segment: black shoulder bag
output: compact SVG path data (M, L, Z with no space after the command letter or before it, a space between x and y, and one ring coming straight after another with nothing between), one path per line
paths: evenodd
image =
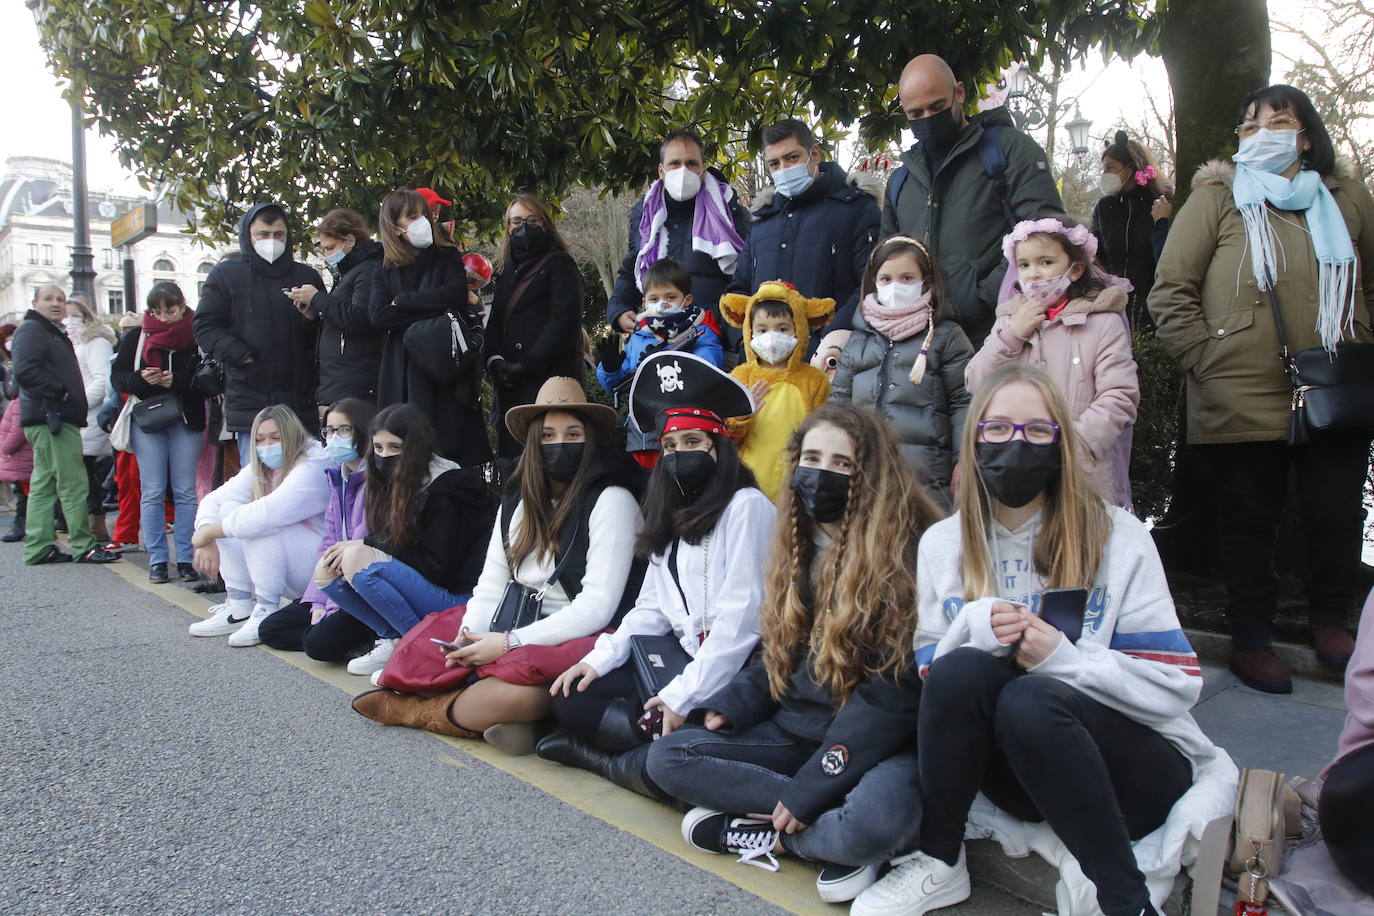
M647 635L631 636L630 649L636 683L641 703L657 695L682 673L692 659L682 647L677 637L671 633L651 637ZM678 540L674 540L666 563L690 616L690 605L681 584L677 562Z
M1276 291L1271 284L1268 293L1280 342L1279 356L1288 374L1294 390L1291 404L1289 445L1306 444L1313 435L1357 429L1374 429L1374 344L1341 342L1333 353L1320 346L1290 354Z
M535 622L540 618L543 598L550 585L557 580L573 551L569 549L558 559L554 569L543 585L537 590L524 585L514 578L515 568L510 562L509 549L509 527L514 505L502 503L500 520L502 539L512 577L508 583L492 620L491 632L504 632L520 628ZM580 513L573 522L580 527L581 519ZM574 541L577 532L574 528Z

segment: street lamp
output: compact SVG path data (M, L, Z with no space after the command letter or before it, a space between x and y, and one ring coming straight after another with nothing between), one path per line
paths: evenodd
M1074 118L1065 125L1070 137L1072 153L1081 158L1089 152L1089 131L1092 121L1084 117L1075 105Z

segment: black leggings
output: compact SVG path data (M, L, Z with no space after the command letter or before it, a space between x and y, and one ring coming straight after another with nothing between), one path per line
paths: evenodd
M638 690L631 666L627 663L592 682L584 692L579 692L575 685L568 697L560 695L554 698L553 709L554 715L560 726L575 736L591 743L595 743L599 727L608 708L615 704L635 709L639 707Z
M92 516L103 518L106 514L103 506L106 480L113 465L113 458L109 456L83 456L83 462L88 476L88 513Z
M369 648L378 637L372 630L348 614L338 611L325 617L317 624L310 625L311 605L298 600L262 620L259 629L259 637L266 646L285 651L303 651L312 659L327 662L344 662L360 650Z
M1191 763L1163 736L1062 681L1045 675L1021 674L1007 660L967 646L936 660L925 680L918 718L919 765L924 811L920 834L922 851L951 864L958 859L970 808L979 790L1000 809L1024 821L1047 821L1095 885L1100 907L1107 916L1136 915L1150 906L1149 893L1129 844L1159 827L1192 781Z
M1349 754L1334 765L1328 773L1320 795L1318 807L1320 825L1328 851L1341 873L1353 884L1366 894L1374 895L1374 744Z

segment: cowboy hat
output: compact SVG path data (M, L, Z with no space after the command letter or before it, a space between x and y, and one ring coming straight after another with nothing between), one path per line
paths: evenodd
M589 402L581 386L575 378L555 376L546 380L538 391L534 403L512 407L505 413L505 423L508 430L515 439L523 441L529 426L536 418L552 410L565 411L579 415L587 422L595 425L604 433L614 430L618 419L616 411L608 406Z

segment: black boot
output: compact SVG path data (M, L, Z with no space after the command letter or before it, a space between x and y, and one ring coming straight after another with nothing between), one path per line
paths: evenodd
M536 746L535 752L541 758L594 773L623 788L656 799L670 798L649 779L645 764L650 745L642 743L630 750L618 754L603 750L564 731L557 731L541 739Z
M614 752L626 751L646 743L646 737L639 729L636 723L641 711L638 706L623 698L612 700L607 706L597 727L593 742L597 747Z
M20 489L15 506L15 513L13 522L9 531L0 537L0 541L7 543L15 543L23 540L26 533L26 520L27 496Z

